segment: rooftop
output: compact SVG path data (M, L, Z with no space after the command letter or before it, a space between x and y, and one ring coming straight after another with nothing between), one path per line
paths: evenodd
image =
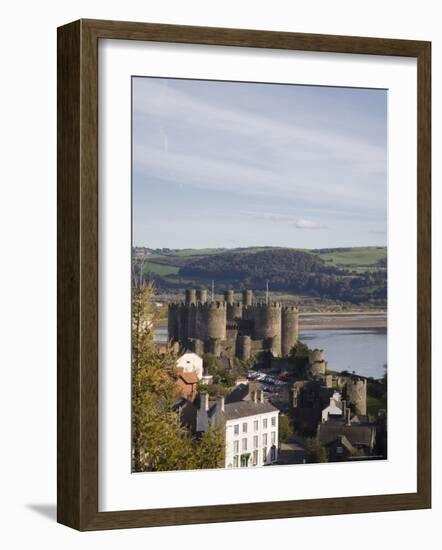
M262 402L244 401L239 401L231 403L226 403L224 406L224 412L222 413L225 420L232 420L255 415L275 412L279 412L277 408L267 401ZM218 403L215 403L210 409L208 414L211 418L217 411Z
M374 426L368 425L359 425L357 424L347 425L343 422L333 422L329 423L320 424L318 428L318 437L321 444L326 445L330 444L340 436L345 436L352 445L362 445L368 447L372 447L374 442L374 438L376 431Z

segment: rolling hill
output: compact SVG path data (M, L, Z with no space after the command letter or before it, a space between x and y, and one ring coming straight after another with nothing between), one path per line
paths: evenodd
M387 294L387 270L386 266L387 250L383 247L345 248L310 250L272 247L252 247L237 249L196 249L174 250L161 253L157 251L145 254L142 259L137 255L137 265L142 267L144 277L154 280L159 290L164 294L181 292L187 287L210 287L212 280L216 281L217 288L226 288L263 290L268 280L273 292L278 292L287 295L301 295L340 302L373 307L385 307Z

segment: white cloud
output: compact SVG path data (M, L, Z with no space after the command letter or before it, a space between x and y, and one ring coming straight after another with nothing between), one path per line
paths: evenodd
M323 225L318 223L311 220L302 219L298 219L294 224L297 229L309 230L313 230L320 229L324 227Z
M350 136L338 131L326 131L322 128L308 127L297 124L287 123L252 111L246 112L235 110L223 105L201 101L174 89L156 80L144 79L135 99L135 116L145 115L171 120L178 126L183 125L197 126L203 132L232 134L246 138L253 142L258 141L275 152L282 149L291 149L289 160L293 160L293 153L302 154L306 160L313 161L321 158L329 160L342 160L356 164L364 170L383 173L385 170L386 152L383 147L364 140L362 131L360 136ZM282 157L287 158L286 153Z
M387 152L384 139L378 141L373 137L380 122L372 121L361 109L349 108L347 116L357 113L357 123L342 121L331 106L331 121L325 118L326 110L316 117L314 101L299 107L294 101L292 111L272 103L273 97L267 93L265 109L257 98L264 97L267 91L256 93L257 88L237 88L245 95L250 89L250 102L238 102L231 88L224 98L222 88L199 88L197 83L170 83L162 79L139 79L134 87L134 145L135 197L147 197L150 183L155 182L158 196L164 197L165 205L170 192L177 192L179 208L192 208L191 196L211 211L214 207L225 208L228 200L232 205L231 233L236 231L243 218L236 219L243 209L251 210L244 214L259 236L260 221L265 222L265 231L276 234L280 230L278 224L285 225L283 233L302 239L324 239L324 233L312 231L330 226L334 235L339 231L347 238L348 224L357 224L357 231L367 231L360 222L382 222L386 215L386 186ZM364 119L370 122L370 131L365 131ZM157 197L156 208L162 212L161 203Z

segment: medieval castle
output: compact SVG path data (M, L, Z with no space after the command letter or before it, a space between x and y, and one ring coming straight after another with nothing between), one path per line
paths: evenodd
M207 290L186 289L185 302L169 304L168 323L169 340L200 355L207 351L218 357L237 357L246 361L253 355L263 351L271 351L274 357L286 357L298 340L298 308L291 306L283 306L278 302L254 302L252 290L243 290L242 301L235 301L234 290L225 290L223 301L208 301Z

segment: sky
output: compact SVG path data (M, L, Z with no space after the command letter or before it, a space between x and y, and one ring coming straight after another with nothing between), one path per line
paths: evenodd
M319 248L349 246L386 246L387 239L387 91L367 89L137 77L133 81L133 246L181 248L276 246L299 248Z

